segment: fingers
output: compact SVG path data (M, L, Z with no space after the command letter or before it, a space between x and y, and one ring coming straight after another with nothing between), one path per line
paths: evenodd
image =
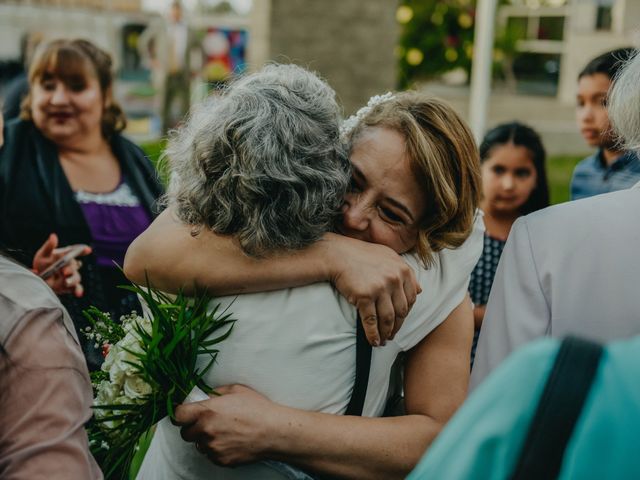
M202 442L195 441L195 447L198 452L204 455L208 455L208 452L206 448Z
M368 299L359 301L357 307L360 314L360 319L362 323L367 340L373 346L379 346L381 341L380 334L378 330L378 319L376 311L375 303Z
M421 286L415 281L415 277L411 269L411 278L403 282L401 290L394 291L392 298L396 315L393 330L389 338L391 340L393 339L401 327L415 302Z
M393 330L396 316L394 309L394 306L389 295L386 294L379 297L376 302L376 308L378 320L378 327L381 343L383 346L389 338Z
M60 285L58 289L54 288L54 291L59 294L66 293L71 293L77 298L83 297L84 292L84 288L81 282L82 280L79 271L82 265L82 262L77 260L72 260L69 265L65 266L60 272L62 278L58 281L56 281L56 286Z
M408 313L413 306L416 300L417 296L421 291L420 285L416 282L414 277L414 279L404 281L403 284L404 297L405 297L407 304L407 310L404 316L408 315Z
M33 265L36 270L40 271L44 269L54 260L50 258L58 245L58 238L55 233L51 233L47 239L43 244L37 251L34 256L33 261Z
M52 253L56 258L56 259L62 257L73 248L74 248L74 245L68 245L68 246L57 248L54 249ZM89 246L85 246L83 250L78 256L85 256L91 253L93 249Z
M65 287L71 291L75 289L76 285L80 284L81 280L81 277L78 271L74 269L75 270L72 270L70 275L64 276L64 283Z
M194 424L198 419L200 414L204 408L201 404L201 402L194 402L196 403L178 405L175 410L174 418L172 419L173 423L179 426L184 426Z
M226 385L218 387L215 388L214 393L214 394L221 395L225 395L235 393L239 393L239 389L243 388L239 385L231 384L233 385Z
M395 317L391 333L388 340L392 340L404 321L404 319L408 314L410 306L406 290L403 284L403 288L395 289L392 293L392 300Z
M187 442L196 442L201 436L201 431L197 423L192 423L181 427L180 434L183 440ZM182 424L178 424L179 427Z

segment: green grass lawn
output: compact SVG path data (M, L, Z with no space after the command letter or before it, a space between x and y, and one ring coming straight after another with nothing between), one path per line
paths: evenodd
M159 141L144 143L140 145L140 146L151 161L155 164L158 160L164 149L166 145L166 140L157 140Z
M555 156L547 159L547 173L549 184L550 196L551 204L561 203L569 200L570 195L569 186L573 170L575 166L586 155L578 156Z
M547 158L547 172L549 184L551 203L554 204L561 203L569 200L569 185L573 170L577 162L584 158L584 154L579 156L555 156ZM155 142L142 144L141 147L153 162L156 164L165 146L164 140Z
M163 163L159 165L159 161L166 145L166 140L157 140L159 141L144 143L140 145L140 146L148 157L160 172L160 178L162 182L166 187L168 180L167 164Z

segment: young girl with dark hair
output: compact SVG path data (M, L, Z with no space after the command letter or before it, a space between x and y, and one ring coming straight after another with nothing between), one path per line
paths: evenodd
M545 165L545 151L539 136L532 128L517 122L512 122L499 125L487 133L480 147L483 195L481 203L486 228L483 253L471 276L469 290L474 306L475 333L471 357L472 362L491 287L500 257L512 225L518 217L549 206L549 196Z

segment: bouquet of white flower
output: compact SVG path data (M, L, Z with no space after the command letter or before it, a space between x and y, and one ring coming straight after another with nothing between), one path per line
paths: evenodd
M131 462L136 452L139 440L163 417L173 415L174 407L183 402L195 386L209 394L212 389L202 381L203 377L213 365L218 351L213 347L228 337L234 322L226 311L218 312L218 307L211 308L209 297L187 298L181 292L174 299L149 287L128 286L124 287L138 293L148 307L148 315L141 317L134 312L117 322L104 313L93 307L84 313L93 326L83 333L98 345L102 345L105 361L101 370L91 374L95 394L94 417L88 426L91 451L108 479L128 479ZM197 367L199 355L207 355L209 359L205 366Z

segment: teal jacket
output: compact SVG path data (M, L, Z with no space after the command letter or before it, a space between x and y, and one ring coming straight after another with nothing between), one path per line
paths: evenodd
M452 419L407 479L449 479L508 479L515 466L549 374L553 366L560 343L557 339L544 339L516 352L482 383ZM566 450L559 479L640 479L640 450L638 446L640 433L640 336L630 340L613 343L605 349L593 383Z

